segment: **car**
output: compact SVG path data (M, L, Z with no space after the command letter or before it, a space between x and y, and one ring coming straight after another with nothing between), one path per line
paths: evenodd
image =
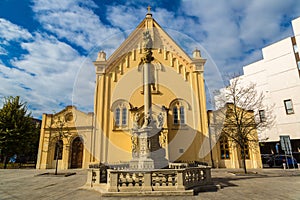
M283 163L286 163L287 167L291 168L296 167L297 169L297 160L291 156L289 155L276 155L271 157L266 161L266 165L267 164L271 167L283 167Z
M268 162L270 158L274 156L273 154L261 154L261 158L263 167L270 167L268 163L266 162Z

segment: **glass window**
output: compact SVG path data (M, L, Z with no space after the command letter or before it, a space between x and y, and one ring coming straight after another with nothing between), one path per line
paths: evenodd
M115 126L120 126L120 108L116 108L115 113Z
M55 147L54 160L56 160L56 156L58 156L59 161L60 160L62 159L63 149L63 142L64 141L60 140L58 142L57 140Z
M185 124L185 117L184 108L182 105L180 108L180 122L181 124Z
M285 110L286 110L286 114L293 114L294 113L292 101L291 99L287 99L289 100L284 100Z
M225 136L224 138L220 140L220 147L221 159L230 159L229 149L228 140Z
M297 61L297 66L300 71L300 61Z
M298 53L298 49L297 44L294 44L293 46L295 54L296 53Z
M174 124L178 124L179 123L178 118L178 108L175 106L173 109L173 120L174 118L173 122Z
M265 110L259 110L260 123L261 122L265 122L266 120L265 114Z
M122 125L127 125L127 110L128 109L124 108L122 110Z

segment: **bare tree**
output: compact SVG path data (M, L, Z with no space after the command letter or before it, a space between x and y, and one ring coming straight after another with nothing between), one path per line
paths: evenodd
M255 150L258 145L259 140L258 139L257 131L262 131L270 126L273 122L273 117L271 114L271 110L268 106L263 104L265 98L262 92L258 92L256 89L256 85L252 83L247 83L242 80L242 76L231 78L230 85L223 90L215 99L216 107L220 108L214 113L215 117L215 124L218 124L218 133L220 139L225 138L240 149L243 163L244 172L247 173L246 160L249 150L250 149Z
M49 128L50 128L53 134L51 137L51 138L56 140L55 147L55 175L57 175L58 166L59 154L61 153L61 149L63 149L63 147L61 141L65 138L69 139L71 134L68 127L64 119L60 119L62 118L60 116L56 116L58 117L55 117L51 124Z

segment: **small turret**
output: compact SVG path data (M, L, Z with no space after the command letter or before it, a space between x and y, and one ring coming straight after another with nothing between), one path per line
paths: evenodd
M193 52L193 59L192 57L193 62L192 62L194 65L194 72L203 73L204 69L204 65L206 61L206 59L204 59L201 57L201 53L199 49L198 51L197 47Z
M197 47L193 52L193 57L194 59L198 59L201 58L201 53L199 49L198 51Z
M104 51L100 51L99 53L98 51L98 55L96 61L106 61L106 53Z

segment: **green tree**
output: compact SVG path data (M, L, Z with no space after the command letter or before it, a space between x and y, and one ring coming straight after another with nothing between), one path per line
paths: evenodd
M35 148L37 148L38 132L36 124L27 108L27 103L21 101L19 96L14 97L10 96L4 98L3 106L0 110L0 147L1 153L3 157L4 168L6 168L10 157L14 155L25 155L26 153L30 153L35 152Z

